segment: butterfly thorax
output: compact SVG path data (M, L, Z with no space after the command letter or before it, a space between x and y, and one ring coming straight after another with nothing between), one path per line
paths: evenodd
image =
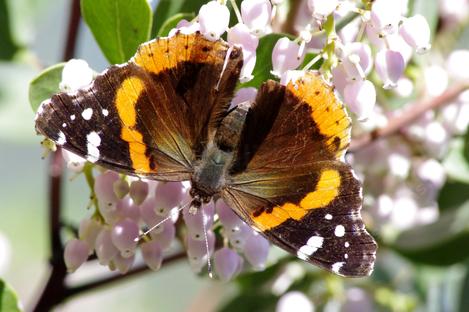
M191 195L194 197L199 197L204 203L210 201L213 196L219 192L224 183L224 177L231 162L232 158L232 152L228 152L221 150L218 146L214 145L207 149L197 165L195 166L192 178L192 184Z
M236 108L229 112L220 125L211 143L209 143L199 160L194 167L194 171L191 181L192 185L191 192L191 196L198 199L203 203L209 202L213 196L217 194L225 184L227 174L233 163L234 158L241 135L248 108L247 104L239 104Z

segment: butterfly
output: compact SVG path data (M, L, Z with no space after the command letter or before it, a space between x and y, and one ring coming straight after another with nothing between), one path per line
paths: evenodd
M252 105L244 103L229 109L243 63L242 49L231 47L221 39L217 41L207 40L199 33L187 35L178 33L168 38L158 38L141 45L132 59L125 64L112 66L97 76L90 86L71 93L58 93L42 103L36 115L36 130L63 148L99 165L125 174L163 181L191 181L192 208L196 209L214 199L222 198L240 218L276 245L306 261L340 275L354 277L370 275L373 269L377 245L367 232L360 215L362 203L362 187L351 167L343 159L350 140L350 120L342 103L336 99L332 87L325 83L318 73L309 71L295 81L291 81L285 86L270 79L262 84Z

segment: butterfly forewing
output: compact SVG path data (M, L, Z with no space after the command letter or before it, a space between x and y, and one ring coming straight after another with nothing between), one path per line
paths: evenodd
M133 59L124 65L113 66L98 76L90 86L73 93L59 93L43 103L38 111L36 119L36 129L59 145L93 162L127 174L140 175L166 180L178 180L189 179L193 163L200 155L207 143L214 134L229 105L242 64L242 55L239 48L230 48L222 41L212 42L205 39L198 33L190 35L177 34L173 37L157 39L141 45Z

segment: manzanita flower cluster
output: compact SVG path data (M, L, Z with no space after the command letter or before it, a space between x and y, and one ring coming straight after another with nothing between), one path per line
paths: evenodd
M69 270L73 271L86 261L90 254L95 253L101 265L106 265L112 270L116 269L125 274L134 262L137 251L140 250L144 261L151 270L158 270L167 251L176 244L176 230L175 223L182 220L186 228L182 242L186 249L191 267L196 272L200 272L206 265L208 256L213 257L217 276L223 280L228 280L240 272L245 267L244 258L253 269L260 269L264 267L268 255L269 245L267 241L248 226L222 201L212 202L202 208L202 213L190 214L187 205L181 206L183 202L189 203L187 189L183 183L146 181L135 179L131 180L110 170L97 174L94 183L94 190L99 208L91 218L82 220L79 229L78 239L73 239L68 242L65 249L65 260ZM215 248L216 239L220 240L220 247ZM142 232L151 228L147 235L141 236ZM219 238L214 231L216 227L219 231Z
M211 259L217 276L223 280L229 280L246 268L262 269L266 264L269 248L267 240L251 229L221 200L202 206L202 213L191 214L185 204L190 201L186 186L182 183L146 181L120 175L111 171L101 171L94 179L96 210L91 217L83 220L80 225L78 238L68 241L65 250L65 260L69 271L75 271L94 252L101 264L124 273L128 271L140 251L145 263L153 270L159 270L164 257L178 243L186 249L191 269L200 273ZM381 0L371 1L305 0L301 3L303 11L293 23L298 31L298 38L285 36L278 39L271 53L272 73L283 85L300 76L307 70L318 64L325 80L334 85L339 94L359 121L369 119L368 123L359 124L358 131L366 129L370 122L377 126L387 121L387 115L376 106L377 86L401 92L406 83L411 81L403 76L413 52L420 54L430 49L430 29L424 17L420 15L405 17L407 5L402 1ZM283 0L243 0L240 7L233 1L210 1L201 7L197 18L192 21L181 20L168 36L173 36L177 31L188 34L199 31L209 40L227 39L228 45L242 47L244 63L240 77L240 83L251 81L254 77L260 38L272 32L271 21L279 16ZM94 73L84 61L72 60L65 65L60 89L71 92L91 82ZM411 170L408 158L411 152L388 146L384 153L393 150L386 158L390 171L403 180L408 178ZM439 162L428 159L420 162L414 173L422 181L437 188L445 181ZM232 101L232 105L253 101L258 90L251 88L239 88ZM81 173L86 161L64 150L64 159L71 170ZM356 18L340 30L336 23L351 14L356 14ZM388 199L379 195L371 201L379 205L390 205ZM424 131L437 133L439 128L429 121ZM373 176L373 166L365 166L361 170L364 174ZM230 14L236 14L237 23L230 28ZM428 168L441 173L438 177L426 174ZM356 157L352 160L359 166L365 157ZM311 61L302 66L308 53ZM185 223L182 231L175 225ZM372 76L373 68L379 80ZM399 203L399 207L408 207L403 203Z

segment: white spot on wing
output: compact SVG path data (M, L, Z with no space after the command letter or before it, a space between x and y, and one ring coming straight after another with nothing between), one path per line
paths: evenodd
M92 144L97 147L98 146L100 145L101 141L101 139L98 133L93 131L87 135L87 142Z
M87 136L87 155L86 159L92 163L96 162L99 158L100 154L98 147L101 143L101 139L97 132L92 131L94 132L90 132Z
M308 260L308 256L301 251L301 247L299 251L298 249L297 256L298 258L302 260L306 261Z
M106 117L107 116L109 115L109 111L106 109L102 109L102 115Z
M316 248L311 246L305 245L303 246L299 249L299 253L306 254L304 255L310 256L318 249Z
M337 225L334 232L335 236L339 237L343 237L345 234L345 229L343 225Z
M339 271L341 268L345 263L346 262L336 262L338 263L334 263L332 266L332 271L336 273L339 273Z
M69 116L71 117L70 118L72 121L75 120L76 116L73 114Z
M58 138L56 142L57 145L64 145L66 143L66 139L65 134L61 131L59 131Z
M64 128L68 125L65 123L63 123L62 126Z
M327 220L332 220L332 218L333 218L331 214L326 214L324 218Z
M349 242L345 242L344 246L347 248L350 246Z
M83 118L83 119L88 120L90 120L92 116L93 112L94 111L90 108L85 108L87 109L83 110L82 114L81 114Z
M324 239L323 237L319 236L313 236L309 238L306 244L307 245L311 247L320 248L322 248L323 243Z

